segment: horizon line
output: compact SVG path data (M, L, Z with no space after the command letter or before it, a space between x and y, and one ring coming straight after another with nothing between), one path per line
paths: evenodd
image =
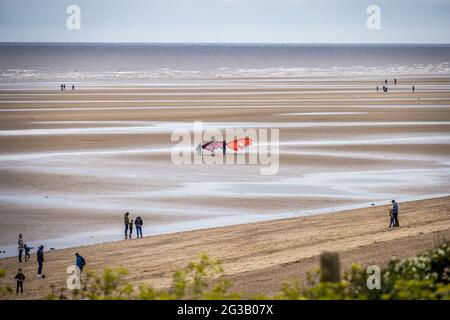
M174 44L183 44L206 45L450 45L450 42L195 42L173 41L166 42L150 41L0 41L0 44L168 44L166 45Z

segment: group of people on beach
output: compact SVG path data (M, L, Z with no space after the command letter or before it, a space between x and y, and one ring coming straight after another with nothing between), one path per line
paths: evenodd
M399 221L398 218L399 208L398 203L394 200L391 201L392 205L393 206L387 208L389 212L390 222L388 229L391 229L400 227Z
M18 259L19 265L29 260L31 256L31 251L33 248L26 244L23 239L23 235L19 233L18 240ZM44 279L46 277L43 273L44 261L44 246L40 245L36 253L36 259L38 267L37 274L38 278ZM26 278L23 272L22 268L18 267L18 272L15 277L16 283L16 295L23 294L23 284ZM81 273L86 263L84 258L78 253L75 253L75 264L79 269Z
M137 228L136 229L137 238L143 238L142 232L143 220L139 215L135 220L130 219L130 213L126 212L124 215L125 239L132 239L133 227ZM33 248L26 244L23 239L23 235L19 233L18 242L18 263L27 262L31 256L31 251ZM387 207L389 213L390 221L388 229L392 229L400 227L398 216L399 212L399 208L398 203L394 200L391 201L391 206ZM38 267L37 274L38 278L46 278L43 273L44 255L44 246L40 245L36 254ZM16 294L19 295L19 291L23 295L23 284L26 278L21 268L20 267L14 279L17 281ZM85 259L77 252L75 255L75 264L79 269L80 275L86 263Z
M66 85L65 84L61 84L60 89L61 87L61 91L64 91L66 89ZM72 90L75 90L75 87L72 83Z
M143 221L141 217L139 215L133 222L133 219L130 219L129 212L126 212L124 215L125 236L125 239L132 239L133 228L133 224L135 226L136 230L137 238L142 238L142 231Z
M384 85L382 87L383 92L388 92L388 88L387 83L388 85L388 79L385 79L384 81ZM397 85L397 80L395 77L394 81L394 85ZM413 94L415 91L415 87L413 84L412 89ZM379 86L376 86L376 92L379 92Z

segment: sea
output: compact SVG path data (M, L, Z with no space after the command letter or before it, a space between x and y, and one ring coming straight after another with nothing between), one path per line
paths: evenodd
M142 83L167 79L267 78L356 77L403 77L426 76L450 76L450 45L426 44L375 44L371 45L335 44L242 44L148 43L0 43L0 84L52 83L69 81L73 83L132 82Z

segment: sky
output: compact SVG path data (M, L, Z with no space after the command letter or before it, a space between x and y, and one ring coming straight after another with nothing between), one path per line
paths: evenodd
M183 42L206 43L450 43L450 0L270 0L0 0L0 42ZM377 5L380 9L380 29L368 29L366 22L369 16L366 11L370 5ZM66 11L70 5L77 5L80 9L80 29L68 29L66 20L71 16Z

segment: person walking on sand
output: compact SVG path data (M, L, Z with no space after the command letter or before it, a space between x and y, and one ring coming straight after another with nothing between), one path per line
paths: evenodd
M376 86L376 92L379 92L379 88L380 87Z
M226 142L227 141L223 140L223 155L227 154L226 153Z
M142 229L143 221L141 217L139 216L138 216L135 221L135 225L136 229L137 238L141 238L143 237L142 234Z
M128 230L130 222L129 217L129 212L127 212L124 214L124 218L125 232L125 239L127 239L128 235Z
M72 91L74 91L75 87L76 86L72 85Z
M397 79L395 77L394 82L395 86L397 83Z
M75 263L78 268L79 268L80 272L80 275L86 263L84 258L78 253L75 253L76 258L76 262Z
M40 246L39 247L37 253L38 271L38 276L39 278L43 278L45 277L42 273L43 268L44 256L44 251L43 253L44 246L42 245Z
M412 89L413 94L415 91L415 86L413 84Z
M29 260L30 256L30 252L32 248L33 250L33 247L31 247L26 244L24 244L25 256L25 262Z
M21 267L20 269L19 267L18 272L15 277L15 278L17 281L16 291L16 295L19 295L19 288L22 295L23 295L23 283L25 279L25 277L23 273Z
M133 220L131 219L129 223L129 239L132 239L133 223Z
M398 203L394 200L391 201L392 205L392 210L394 221L394 227L400 227L398 217L399 210L398 205Z
M18 253L19 251L18 258L20 264L22 261L22 256L24 249L24 244L22 236L22 234L19 234L18 239Z

